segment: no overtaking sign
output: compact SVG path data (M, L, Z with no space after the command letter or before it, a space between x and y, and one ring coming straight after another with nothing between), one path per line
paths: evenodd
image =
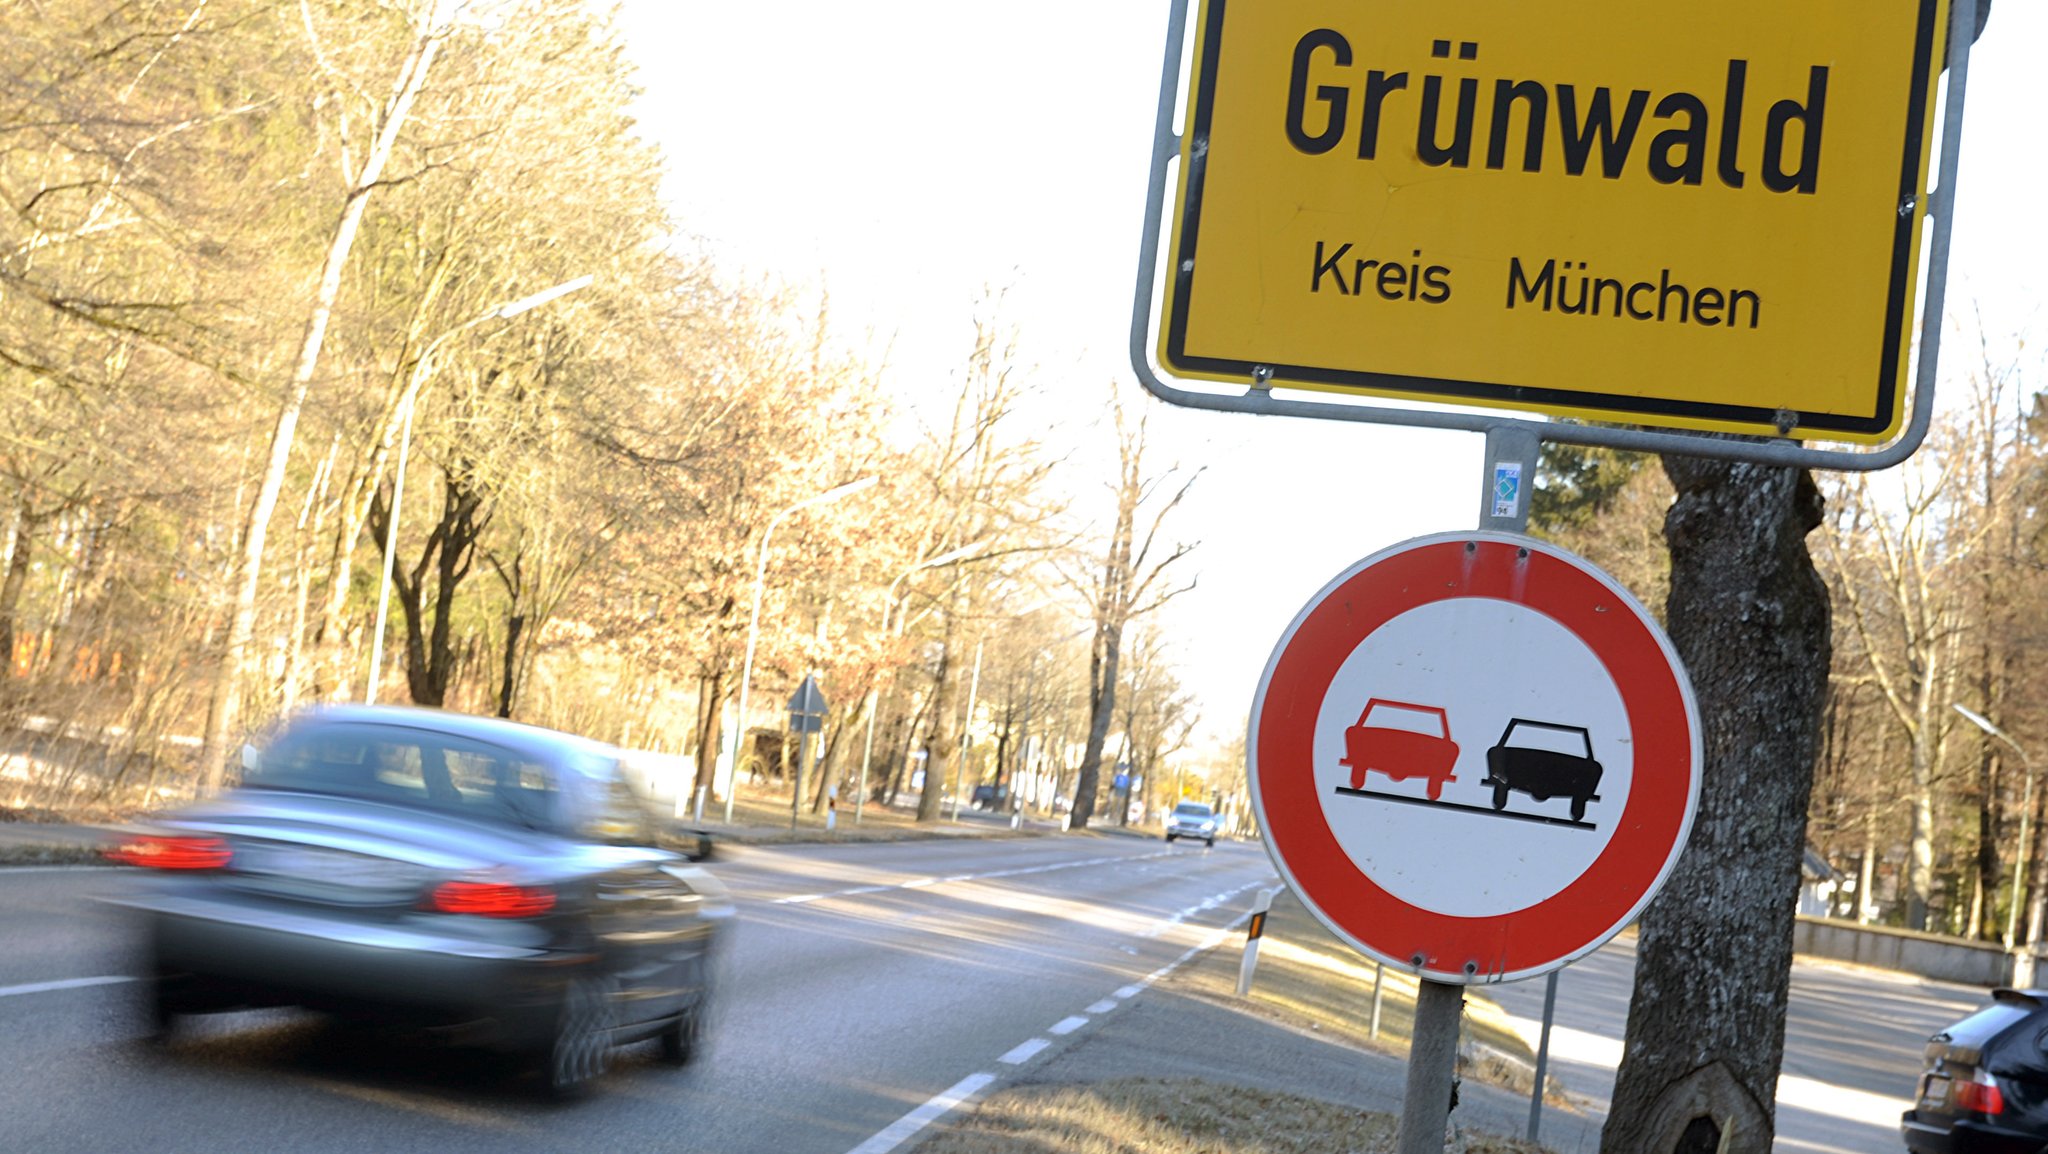
M1511 981L1552 970L1596 949L1640 913L1667 876L1688 834L1697 801L1702 760L1697 712L1685 672L1656 622L1627 592L1584 560L1528 537L1471 531L1420 538L1375 554L1348 569L1313 598L1284 633L1259 683L1248 740L1250 786L1269 851L1294 890L1332 931L1372 956L1440 983Z

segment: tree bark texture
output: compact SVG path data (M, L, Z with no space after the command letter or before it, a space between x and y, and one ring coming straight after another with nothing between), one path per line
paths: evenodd
M939 821L949 768L957 754L958 741L954 725L960 678L959 662L956 658L958 608L957 593L955 603L948 608L939 674L931 702L932 721L927 746L926 775L919 797L916 819L920 824Z
M17 619L21 598L31 567L32 531L34 525L25 514L18 514L12 546L4 577L0 577L0 674L11 674L16 643Z
M1612 1108L1601 1138L1603 1154L1768 1154L1773 1140L1775 1087L1782 1055L1796 897L1830 656L1828 593L1808 554L1805 537L1820 521L1822 498L1805 470L1666 456L1663 464L1678 493L1664 526L1672 560L1668 630L1692 681L1701 716L1705 763L1698 811L1685 849L1661 893L1641 920L1634 994Z
M715 669L700 675L698 682L699 704L695 746L695 775L692 787L692 798L701 790L709 798L715 784L717 764L722 735L723 710L729 696L726 675L723 669ZM742 750L736 740L732 782L728 786L728 792L736 789L741 768Z
M1119 673L1122 621L1098 621L1094 653L1091 659L1090 719L1085 750L1075 786L1071 815L1071 828L1084 829L1092 819L1100 780L1100 767L1114 710Z

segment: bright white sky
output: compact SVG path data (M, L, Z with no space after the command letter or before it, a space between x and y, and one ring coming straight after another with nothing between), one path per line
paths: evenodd
M1110 380L1150 411L1166 461L1207 467L1177 525L1196 540L1200 585L1171 614L1188 683L1202 694L1212 737L1237 733L1270 649L1305 599L1352 561L1407 537L1474 525L1482 487L1478 436L1188 411L1145 397L1125 357L1150 142L1168 14L1167 0L1036 0L1028 4L939 3L916 0L626 0L624 17L645 90L638 115L670 159L669 195L677 216L727 266L830 287L836 328L890 338L896 388L945 390L968 345L973 307L984 285L1011 286L1008 314L1021 330L1025 355L1068 412L1095 415ZM2038 339L2048 250L2042 122L2048 108L2048 4L1999 0L1972 66L1949 289L1951 312L1979 301L1994 342L2025 327ZM1072 419L1056 426L1051 440L1099 447L1106 435ZM1960 365L1965 345L1951 333L1945 366Z

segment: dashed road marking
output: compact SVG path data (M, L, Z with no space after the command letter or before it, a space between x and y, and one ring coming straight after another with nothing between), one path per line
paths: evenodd
M93 977L56 980L0 987L0 997L16 996L130 982L137 979L130 976L99 976Z
M1048 1039L1035 1037L1013 1048L998 1058L999 1062L1011 1065L1022 1065L1052 1044Z
M848 1154L889 1154L933 1122L968 1101L995 1080L995 1074L975 1072L911 1111L852 1150Z
M920 1131L972 1099L997 1080L997 1075L980 1071L961 1080L853 1149L849 1154L889 1154L917 1135ZM1209 934L1204 939L1173 962L1136 982L1119 988L1114 994L1087 1007L1090 1015L1106 1013L1173 972L1188 961L1220 943L1251 917L1249 910ZM1013 1067L1024 1065L1053 1045L1048 1038L1036 1035L999 1056L996 1062ZM1174 916L1176 923L1193 913L1213 908L1255 886L1256 882L1215 896ZM1089 1025L1093 1018L1074 1014L1049 1027L1047 1033L1057 1036L1068 1036ZM1005 871L1010 875L1041 870Z

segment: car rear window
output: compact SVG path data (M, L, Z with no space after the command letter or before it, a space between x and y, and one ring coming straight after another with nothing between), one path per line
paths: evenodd
M291 729L261 754L257 765L245 773L245 786L344 796L538 828L551 828L557 821L558 780L554 768L508 749L428 729L370 724L334 723Z

